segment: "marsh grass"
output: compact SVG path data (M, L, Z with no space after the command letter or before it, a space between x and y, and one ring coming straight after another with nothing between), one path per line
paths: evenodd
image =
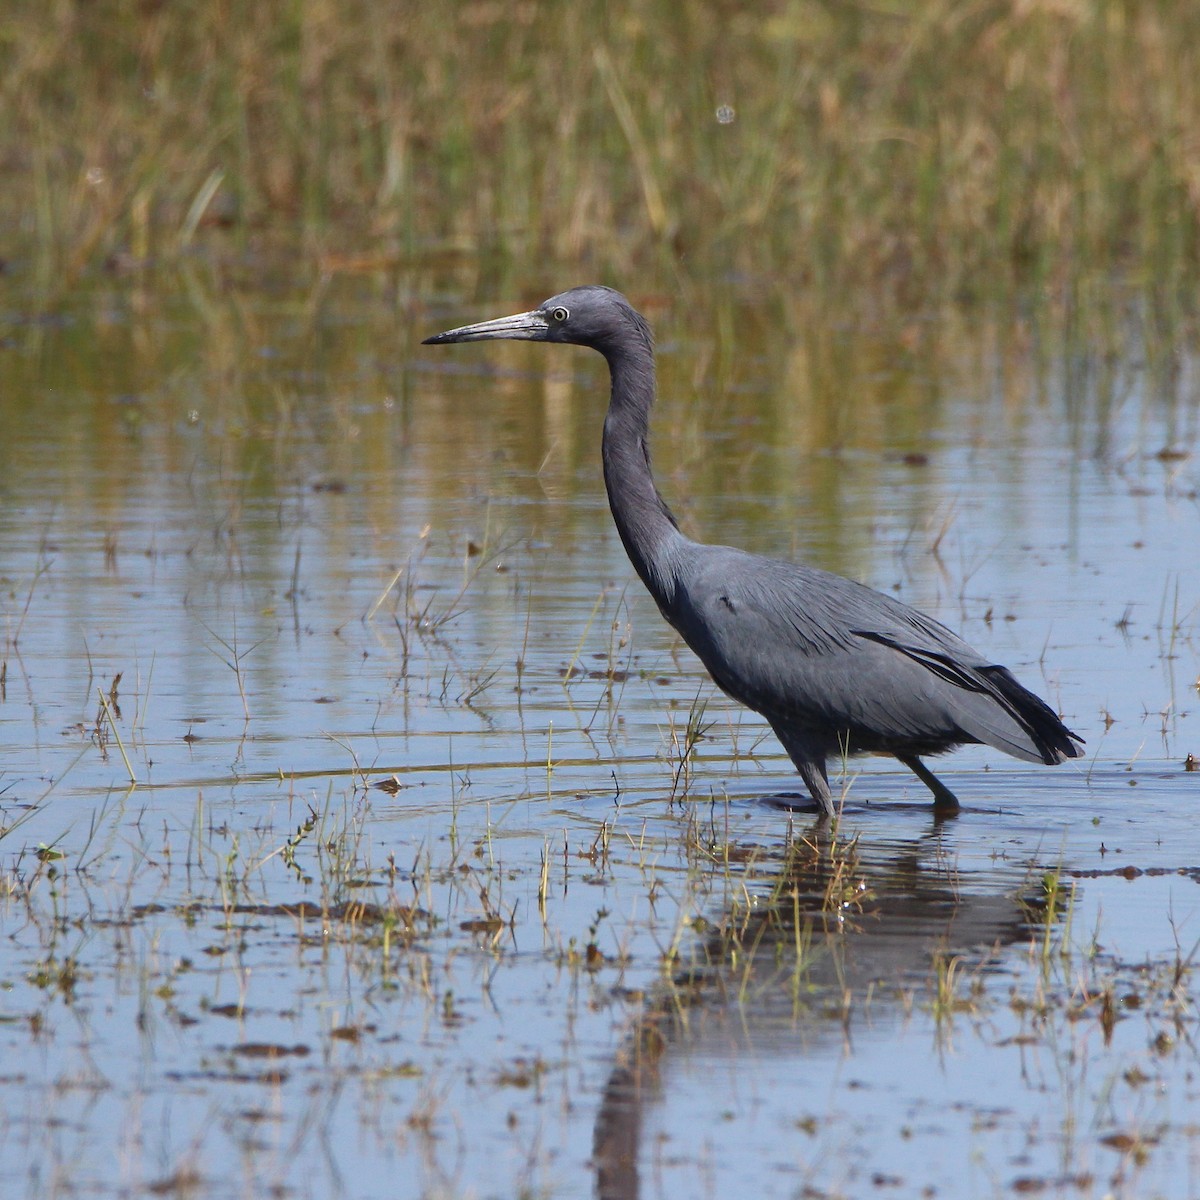
M960 904L967 917L978 897L922 838L885 855L867 838L809 828L746 826L744 806L719 801L665 805L674 765L657 763L658 798L639 815L637 798L564 829L561 842L541 832L506 838L489 801L457 793L454 834L411 843L406 822L371 815L357 786L344 784L319 803L284 789L247 824L230 808L215 817L198 798L190 820L171 821L162 838L113 807L96 819L123 835L104 850L106 828L89 831L92 853L31 855L0 878L0 900L14 933L18 1011L41 1046L62 1047L67 1013L86 1013L99 989L127 996L145 1046L162 1055L181 1038L184 1063L209 1098L269 1088L288 1136L299 1147L325 1129L313 1105L343 1093L412 1139L429 1138L435 1163L450 1164L460 1083L512 1137L529 1137L547 1097L579 1085L575 1027L585 1019L612 1021L625 1032L611 1068L625 1091L600 1103L615 1118L672 1099L661 1087L695 1043L764 1036L788 1056L811 1043L818 1072L824 1045L869 1045L874 1023L944 1054L984 1037L999 1062L1036 1054L1069 1071L1074 1048L1090 1028L1103 1038L1111 1087L1090 1090L1069 1073L1064 1101L1129 1171L1146 1169L1177 1135L1136 1106L1156 1078L1186 1055L1194 1034L1193 949L1181 942L1172 961L1132 964L1079 951L1072 943L1065 872L1036 872L1033 901L1003 906L996 926L986 908L983 942L946 940L937 931ZM563 1040L499 1041L479 1058L470 1047L492 1043L493 984L502 1009L494 1021L504 1030L519 1000L532 1025L561 1017ZM1014 941L1012 955L988 947L993 928ZM461 1041L462 1065L438 1056ZM178 1149L155 1176L188 1160Z
M695 756L698 745L705 737L710 726L705 720L706 702L701 692L697 692L689 708L685 727L681 734L672 717L670 732L670 756L673 761L672 781L669 802L673 804L678 800L685 800L689 795Z
M367 273L432 256L474 259L476 273L526 278L533 261L612 278L703 277L719 271L810 286L828 303L849 287L868 287L880 303L921 304L1047 288L1078 315L1119 270L1153 298L1155 324L1177 323L1183 288L1194 282L1200 242L1200 189L1194 131L1200 124L1200 10L1186 0L1155 4L917 3L879 7L791 4L739 13L714 3L616 8L583 22L568 8L532 2L506 7L467 0L449 7L322 1L241 6L36 3L13 0L0 39L0 160L6 165L5 224L22 234L5 255L25 259L51 301L101 261L121 266L269 236L299 246L319 274Z

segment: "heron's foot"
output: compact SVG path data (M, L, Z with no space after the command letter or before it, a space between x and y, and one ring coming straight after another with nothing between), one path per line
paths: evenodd
M897 755L898 760L912 771L929 789L933 797L933 806L939 813L954 813L960 811L961 805L957 798L915 755Z
M793 791L773 793L762 796L761 801L771 807L789 812L803 812L827 818L828 814L822 802L806 792Z

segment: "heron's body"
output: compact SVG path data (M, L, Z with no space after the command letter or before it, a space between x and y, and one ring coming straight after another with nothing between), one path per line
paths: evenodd
M449 331L426 341L446 342L510 338L583 344L602 352L609 364L612 387L602 446L606 486L615 523L632 563L665 617L699 657L721 689L768 720L824 813L835 811L825 768L828 758L868 751L891 753L913 770L932 791L936 805L954 807L958 801L918 760L966 743L985 743L1024 760L1053 764L1080 754L1080 742L1043 701L1020 685L1007 669L991 663L940 623L878 591L821 570L728 547L695 542L683 535L652 480L648 444L648 417L655 395L653 343L647 324L618 292L585 286L555 296L530 313Z

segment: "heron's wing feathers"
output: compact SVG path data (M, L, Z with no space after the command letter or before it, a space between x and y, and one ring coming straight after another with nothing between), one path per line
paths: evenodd
M991 663L943 625L878 591L819 570L714 546L681 583L672 620L724 690L777 723L856 733L862 748L887 749L890 744L944 746L967 741L985 742L1025 760L1053 762L1079 753L1056 716L1005 669Z
M895 640L876 631L863 630L858 635L906 656L957 690L953 695L954 718L959 727L977 741L994 746L1022 759L1053 764L1079 755L1082 739L1066 731L1056 714L1036 695L1021 685L1006 667L988 663L971 650L974 662L964 662L962 657Z

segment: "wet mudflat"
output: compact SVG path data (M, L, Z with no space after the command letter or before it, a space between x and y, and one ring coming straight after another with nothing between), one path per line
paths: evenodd
M1088 757L1051 771L967 749L940 763L965 810L939 824L914 778L886 759L850 762L836 831L795 807L791 766L759 720L724 701L640 592L604 508L597 451L606 380L598 356L536 347L416 349L420 336L491 312L387 303L357 284L317 307L282 286L236 308L192 278L192 293L162 285L149 318L119 291L86 296L65 320L9 338L0 489L0 888L4 1145L13 1195L374 1196L1192 1196L1200 1185L1195 951L1200 939L1197 737L1196 429L1186 354L1164 375L1136 355L1098 365L998 353L984 334L936 364L842 329L824 335L862 374L824 381L788 329L746 302L722 317L744 333L735 366L677 312L658 310L664 398L654 426L661 487L694 534L809 561L865 579L940 617L1050 700L1088 741Z

